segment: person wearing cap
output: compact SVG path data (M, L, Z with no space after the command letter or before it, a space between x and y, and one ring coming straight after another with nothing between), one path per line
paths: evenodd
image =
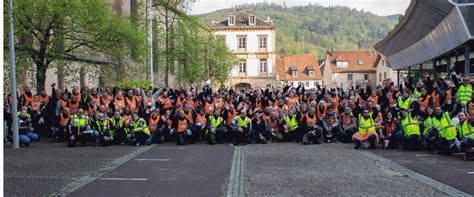
M132 115L132 119L128 124L129 134L128 132L126 142L129 144L137 146L137 147L141 145L145 144L150 134L146 121L142 118L139 117L137 113L133 113Z
M208 144L213 145L216 143L220 143L219 144L223 143L224 137L225 139L226 127L226 121L223 120L225 119L221 117L220 111L221 110L217 109L211 113L214 113L208 117L206 121L206 128L205 128ZM201 109L202 112L205 109Z
M148 119L147 125L150 132L150 136L148 138L146 142L147 145L149 145L153 143L161 144L161 137L163 133L163 128L160 127L160 118L158 114L158 110L154 110L151 112L151 116Z
M96 139L96 143L100 146L107 146L111 144L113 140L113 138L110 134L110 126L109 121L104 113L98 113L98 120L95 121L95 124L93 124L93 130L97 132L98 136Z
M304 145L315 144L320 144L319 139L321 138L323 131L322 133L322 129L318 124L319 122L315 114L316 110L313 106L309 111L308 114L303 117L302 124L300 124L302 127L303 134L302 141Z
M456 140L456 136L457 134L456 129L453 123L452 119L457 113L456 111L450 114L449 112L443 112L441 108L442 107L435 107L433 121L434 119L436 129L439 131L439 139L437 143L436 142L435 152L443 151L448 154L450 154L457 151Z
M174 135L176 135L177 144L180 145L185 145L185 141L186 141L190 144L195 144L194 140L193 135L191 130L192 124L188 117L186 116L184 111L179 109L177 118L174 119L172 123L172 127Z
M339 122L339 121L332 107L329 107L327 113L323 116L321 120L323 132L323 137L325 142L327 143L331 143L336 141L336 139L340 137Z
M402 128L403 136L402 140L403 148L409 150L413 150L413 151L418 149L420 145L420 136L421 134L418 120L414 117L412 115L408 110L402 108L400 116L401 114L400 123Z
M353 135L352 138L356 145L353 149L359 149L361 146L363 141L367 141L366 140L370 142L370 149L376 149L375 144L378 144L379 138L375 128L374 119L367 109L365 109L362 114L359 115L359 121L358 132Z
M246 145L246 137L250 132L252 128L251 120L247 117L247 114L245 110L241 110L238 116L234 118L232 126L233 128L233 143L235 146Z
M460 122L457 126L457 130L458 130L461 141L465 150L472 150L474 147L474 117L469 117L468 119L464 112L460 112L458 116L459 116Z

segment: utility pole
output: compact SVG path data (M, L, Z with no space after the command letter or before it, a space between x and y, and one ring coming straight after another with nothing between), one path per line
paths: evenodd
M16 81L15 55L14 52L14 36L13 31L12 4L12 0L8 0L8 15L10 24L9 39L9 51L10 73L10 88L12 100L11 107L12 124L13 136L13 142L14 148L20 148L19 139L18 123L17 104Z

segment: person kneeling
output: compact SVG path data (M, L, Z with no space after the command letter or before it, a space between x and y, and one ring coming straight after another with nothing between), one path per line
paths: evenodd
M304 135L302 140L304 145L307 145L312 143L316 144L320 144L319 139L320 139L322 135L322 131L321 127L317 125L318 121L317 118L315 114L315 108L311 108L308 114L304 117L302 122L305 123L303 126Z
M76 142L79 141L83 147L84 145L85 147L86 140L91 141L95 141L95 140L98 135L99 134L91 129L90 128L90 120L88 116L84 114L84 110L83 109L79 109L77 114L72 115L69 121L69 128L68 147L74 147Z
M234 132L234 145L238 146L239 145L246 145L246 137L249 133L251 129L251 122L250 120L246 115L245 109L240 112L240 115L235 118L234 117L234 121L232 125Z
M413 118L411 114L406 110L402 110L401 113L401 122L403 134L403 148L408 150L412 150L414 151L418 149L420 145L420 129L419 124L417 119Z
M96 143L100 146L107 146L111 144L113 140L113 138L110 134L110 127L109 120L107 119L105 114L99 112L98 117L100 119L96 120L94 127L94 131L97 131L98 135L98 136L96 139Z
M207 122L206 129L205 127L208 143L213 146L216 142L219 143L224 143L221 141L223 141L226 129L225 127L226 125L223 118L221 117L220 116L220 110L216 109L213 114L213 115L208 116L210 117L204 122Z
M370 144L370 149L376 149L375 144L377 144L379 140L379 136L377 135L373 118L369 113L367 109L363 110L363 115L359 115L359 123L358 132L353 135L352 138L356 145L353 149L359 149L361 146L363 141L369 140Z
M173 130L177 132L175 134L177 138L177 144L180 145L184 145L185 143L185 138L190 144L194 144L194 139L192 135L191 126L191 122L185 115L185 114L183 110L179 110L177 119L174 120L172 126Z
M148 129L146 122L143 118L139 118L139 117L135 112L132 117L132 119L129 123L129 127L130 131L127 136L127 140L129 144L137 146L137 147L145 143L147 139L150 134L150 132Z

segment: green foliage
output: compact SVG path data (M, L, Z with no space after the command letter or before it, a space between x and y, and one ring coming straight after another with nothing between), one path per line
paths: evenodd
M262 4L257 4L240 6L245 10L248 10L256 14L261 19L265 20L267 16L272 18L277 28L276 33L276 42L277 52L281 54L300 54L310 52L317 54L318 58L322 58L327 50L336 49L365 49L372 48L374 44L380 40L394 27L397 22L397 18L393 19L379 16L366 12L339 6L333 7L325 7L314 5L301 6L286 8L276 4ZM212 20L217 21L226 19L230 13L236 12L234 9L226 9L199 16L204 21L210 25Z
M145 52L145 35L144 31L140 31L137 24L133 24L129 18L122 17L116 14L110 7L106 1L100 0L89 0L85 1L77 0L71 0L67 1L61 0L23 0L13 2L15 36L19 42L15 46L18 59L28 60L18 68L32 69L36 70L37 89L44 88L45 73L51 64L59 60L68 60L81 61L82 57L92 56L97 57L102 57L113 61L126 62L125 59L132 59L139 63ZM8 32L8 23L5 23L4 32ZM8 39L4 37L4 45ZM8 17L4 14L5 21Z
M127 79L119 81L119 86L120 88L129 89L139 87L143 89L147 89L152 86L152 84L151 82L147 80L133 79Z

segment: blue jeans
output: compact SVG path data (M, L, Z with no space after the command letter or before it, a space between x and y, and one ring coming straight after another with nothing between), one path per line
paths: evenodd
M473 138L466 136L462 138L464 139L463 140L465 144L466 149L470 149L470 148L474 147L474 138Z
M146 144L159 143L161 142L161 137L163 133L163 130L164 129L160 128L156 131L151 133L146 142Z
M4 142L6 142L8 141L7 137L8 139L8 129L7 120L4 120L4 129L3 127L4 131L4 140L3 138Z
M26 134L28 135L19 135L19 139L21 143L25 144L29 144L31 142L29 141L34 141L38 140L39 136L37 134L29 132L29 133Z

